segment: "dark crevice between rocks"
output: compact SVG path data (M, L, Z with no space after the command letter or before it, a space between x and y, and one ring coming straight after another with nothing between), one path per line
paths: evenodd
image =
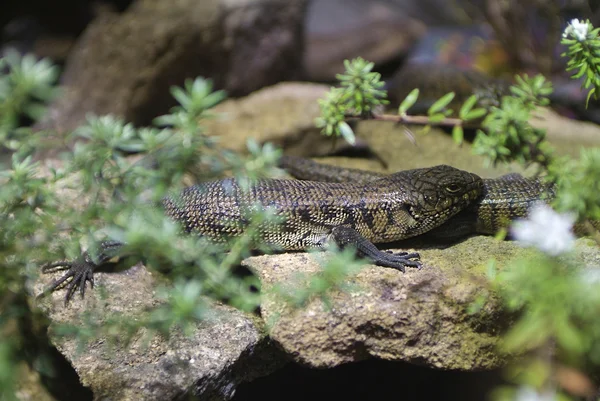
M401 399L405 401L414 401L442 399L446 400L477 401L488 399L494 388L505 383L502 379L500 370L477 372L446 371L417 366L407 363L376 360L368 360L324 370L313 369L295 364L289 364L273 374L239 386L232 401L247 401L260 399L261 401L278 400L301 400L364 399Z
M258 377L262 377L276 371L287 364L289 360L288 356L281 350L269 339L266 338L255 346L245 350L239 357L235 363L216 377L204 377L199 380L187 391L173 398L178 401L196 401L229 400L233 395L240 384L252 381Z

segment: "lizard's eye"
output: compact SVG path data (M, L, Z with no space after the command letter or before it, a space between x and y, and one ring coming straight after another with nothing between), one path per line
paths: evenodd
M450 184L444 189L450 193L456 193L460 191L461 187L457 184Z

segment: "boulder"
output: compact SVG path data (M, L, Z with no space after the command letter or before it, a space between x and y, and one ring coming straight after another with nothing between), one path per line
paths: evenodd
M148 124L155 117L166 112L175 102L168 89L174 85L182 85L185 79L200 76L213 79L216 87L226 89L231 96L245 95L264 86L299 77L302 69L301 62L303 43L302 33L306 0L206 0L202 1L182 0L167 2L156 0L138 0L121 14L105 13L90 24L80 38L68 59L62 80L63 94L50 108L45 119L38 124L39 129L54 129L60 132L72 130L84 122L87 113L101 115L112 113L136 124Z

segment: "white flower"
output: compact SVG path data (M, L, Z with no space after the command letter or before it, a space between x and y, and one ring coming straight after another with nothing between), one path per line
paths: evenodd
M560 214L556 212L549 206L543 203L539 203L530 208L528 219L521 219L516 221L511 228L511 233L515 239L525 245L533 246L550 255L555 256L572 249L574 245L575 237L571 229L575 220L575 216L570 214Z
M562 36L566 39L569 35L571 36L580 42L586 40L587 35L589 27L587 21L581 21L581 22L577 19L573 19L568 25L565 29Z

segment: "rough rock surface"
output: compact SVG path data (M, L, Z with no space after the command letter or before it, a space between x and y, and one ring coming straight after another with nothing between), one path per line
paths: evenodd
M318 300L313 300L304 308L295 310L285 304L281 297L272 291L273 285L293 282L300 273L309 276L318 272L321 266L309 255L304 253L253 257L243 262L260 277L264 296L261 308L263 319L271 325L270 335L290 355L297 361L318 368L332 367L345 363L373 357L386 360L399 360L444 369L476 371L500 366L504 360L495 347L508 320L498 309L492 296L476 314L469 314L468 309L482 293L481 283L486 281L485 276L489 260L494 259L500 271L510 265L510 261L531 254L532 250L522 248L513 242L497 240L491 237L477 236L444 249L417 246L425 266L420 270L411 269L404 273L396 270L368 265L352 279L353 292L332 292L329 307ZM577 242L583 264L599 265L600 252L596 246L583 239Z
M242 95L270 84L296 78L301 74L302 32L306 0L181 0L166 2L159 0L138 0L122 14L106 14L94 21L82 35L69 58L63 77L63 95L50 109L47 118L39 124L39 128L53 128L61 132L71 130L83 122L87 113L103 114L112 113L136 124L147 124L154 117L167 111L174 101L169 93L170 86L182 84L185 78L200 76L212 78L217 87L224 88L232 95Z
M371 266L366 267L350 281L357 291L349 293L332 293L330 309L319 301L313 301L304 309L293 310L278 296L269 291L273 285L292 281L298 273L313 274L319 271L319 264L308 254L294 254L255 257L245 260L245 264L260 277L265 295L261 309L265 321L274 322L270 334L297 361L316 367L330 367L371 357L389 360L401 360L439 368L469 370L496 367L502 360L493 349L497 341L498 326L481 328L480 317L469 316L466 310L478 292L477 279L481 279L484 264L493 256L507 257L517 251L517 247L488 238L475 238L448 249L418 249L425 264L422 270L409 269L405 274L397 270ZM486 253L473 253L473 244L482 241L492 250ZM494 309L491 304L483 314L493 315Z
M185 394L197 396L204 400L225 400L232 397L238 384L269 373L285 362L266 334L259 319L229 307L215 305L208 319L197 325L189 337L177 330L172 330L169 340L158 336L148 337L143 329L134 335L132 343L126 346L101 339L83 347L74 339L59 336L55 331L56 324L66 324L79 325L86 316L96 319L106 319L118 315L130 316L134 320L144 311L161 303L154 293L158 284L155 276L139 264L123 273L96 273L96 290L89 293L84 300L76 299L67 308L63 307L63 292L58 292L40 303L40 307L45 311L53 323L50 327L49 334L51 340L77 371L83 385L92 389L95 399L128 400L162 400L177 399ZM38 293L53 277L46 276L36 284L35 289Z

